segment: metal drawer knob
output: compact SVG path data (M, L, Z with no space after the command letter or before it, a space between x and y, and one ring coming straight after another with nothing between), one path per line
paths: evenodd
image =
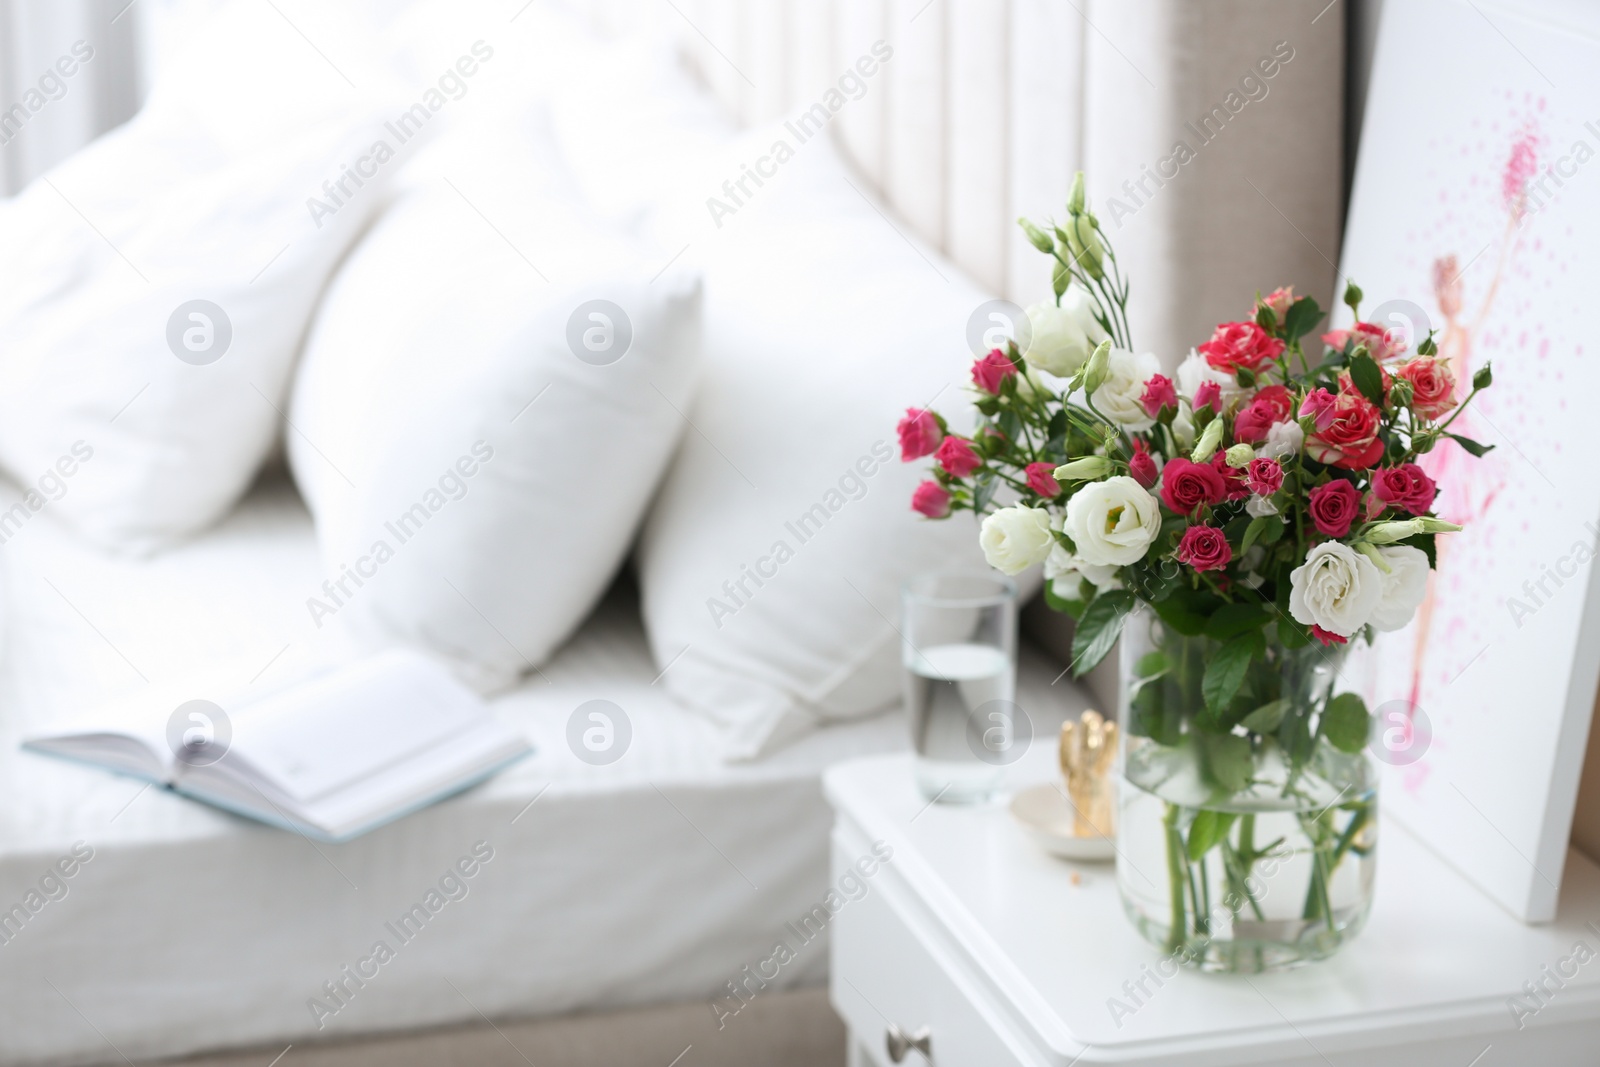
M902 1061L908 1052L914 1050L919 1052L931 1062L931 1035L928 1027L924 1026L907 1036L897 1025L890 1023L886 1029L885 1038L886 1049L891 1061L898 1064Z

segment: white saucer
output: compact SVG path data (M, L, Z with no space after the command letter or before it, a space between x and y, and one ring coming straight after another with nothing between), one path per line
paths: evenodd
M1093 831L1088 837L1075 834L1076 814L1062 791L1051 784L1046 783L1023 789L1014 795L1009 805L1012 816L1029 837L1043 850L1061 858L1084 861L1105 861L1115 856L1115 842Z

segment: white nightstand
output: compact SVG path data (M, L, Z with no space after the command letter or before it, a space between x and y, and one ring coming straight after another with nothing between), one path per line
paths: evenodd
M1138 938L1121 912L1112 865L1071 864L1046 856L1025 839L1001 803L971 809L925 804L912 785L908 756L851 760L827 772L824 789L837 814L833 838L833 881L842 901L832 919L831 1001L851 1031L851 1067L892 1067L891 1034L925 1036L937 1067L1028 1067L1269 1064L1298 1067L1592 1067L1600 1063L1600 869L1577 854L1569 856L1558 922L1528 927L1503 912L1392 821L1383 823L1376 904L1368 928L1336 958L1297 971L1267 976L1159 975L1159 953ZM1036 782L1050 773L1041 744L1025 761ZM1525 1008L1521 1030L1509 1002L1520 995ZM1548 989L1538 1002L1527 996L1524 982ZM923 1054L910 1048L899 1063L923 1064Z

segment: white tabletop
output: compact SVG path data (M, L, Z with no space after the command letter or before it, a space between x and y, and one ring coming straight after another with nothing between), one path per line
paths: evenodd
M824 786L843 823L894 847L891 867L986 984L1014 1006L1042 1044L1069 1061L1087 1046L1120 1055L1287 1042L1349 1048L1382 1033L1415 1042L1482 1033L1486 1043L1517 1028L1507 1000L1569 959L1578 943L1600 952L1600 869L1576 852L1568 859L1558 919L1550 925L1524 926L1479 892L1391 819L1381 823L1376 900L1368 927L1333 959L1283 974L1221 977L1185 969L1160 985L1146 976L1163 955L1137 935L1121 909L1112 864L1074 864L1045 855L1021 833L1002 802L973 808L926 804L912 784L908 755L851 760L828 771ZM1538 1012L1537 1024L1600 1018L1600 956L1582 963ZM1037 745L1012 772L1013 783L1046 780L1050 774L1048 745ZM1112 997L1137 1008L1131 1015L1112 1012ZM1130 995L1125 985L1143 977L1146 993Z

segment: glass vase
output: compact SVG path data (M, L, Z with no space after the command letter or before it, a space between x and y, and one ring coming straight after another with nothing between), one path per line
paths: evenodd
M1122 638L1123 703L1117 877L1124 908L1139 932L1177 961L1206 971L1252 973L1287 969L1328 957L1362 928L1369 912L1375 880L1376 772L1365 752L1365 709L1355 723L1336 702L1345 649L1316 643L1287 648L1268 624L1234 696L1221 708L1207 705L1207 668L1218 660L1222 641L1177 633L1146 607L1130 617Z

